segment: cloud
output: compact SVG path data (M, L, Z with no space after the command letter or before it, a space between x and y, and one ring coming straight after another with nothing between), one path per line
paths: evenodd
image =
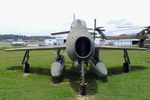
M116 26L114 27L118 27L122 26L123 27L128 26L132 26L133 24L131 22L124 18L125 19L112 20L108 21L107 24L110 24Z
M77 18L86 20L87 26L93 27L93 19L96 18L97 20L97 25L105 26L109 26L108 31L115 27L132 24L135 25L149 25L150 21L150 14L148 13L149 9L149 0L139 0L135 2L134 0L112 0L114 1L106 0L0 0L0 34L9 33L19 33L19 32L23 33L27 35L48 35L52 32L65 30L70 28L70 25L73 18L72 17L73 13L75 13Z
M123 18L124 19L113 20L109 20L107 23L106 28L107 32L106 30L105 34L112 35L128 34L134 34L140 32L142 29L143 28L139 29L134 29L135 27L133 26L137 26L132 23L132 22L127 19Z

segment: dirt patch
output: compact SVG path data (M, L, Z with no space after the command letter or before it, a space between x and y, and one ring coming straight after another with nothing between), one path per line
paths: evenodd
M77 95L77 100L88 100L88 97L86 96Z
M25 73L24 72L23 77L27 77L29 74L30 73Z

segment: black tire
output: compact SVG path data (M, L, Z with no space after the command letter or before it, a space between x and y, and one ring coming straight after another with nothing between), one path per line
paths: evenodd
M63 78L63 75L59 76L61 77L53 77L52 75L52 82L55 84L62 82Z
M130 67L128 63L123 63L123 70L126 74L127 73L130 71Z
M23 72L26 73L30 73L30 67L29 63L25 63L23 66Z
M84 96L85 94L86 96L86 86L84 87L80 87L80 95Z

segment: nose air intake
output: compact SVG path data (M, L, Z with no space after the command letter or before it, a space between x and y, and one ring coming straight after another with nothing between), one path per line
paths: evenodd
M82 59L89 57L89 56L91 52L91 42L89 38L85 37L80 37L76 40L75 47L75 51L77 56Z

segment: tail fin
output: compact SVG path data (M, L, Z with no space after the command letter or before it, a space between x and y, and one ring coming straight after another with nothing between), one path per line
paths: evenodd
M73 22L75 19L75 13L73 13Z

